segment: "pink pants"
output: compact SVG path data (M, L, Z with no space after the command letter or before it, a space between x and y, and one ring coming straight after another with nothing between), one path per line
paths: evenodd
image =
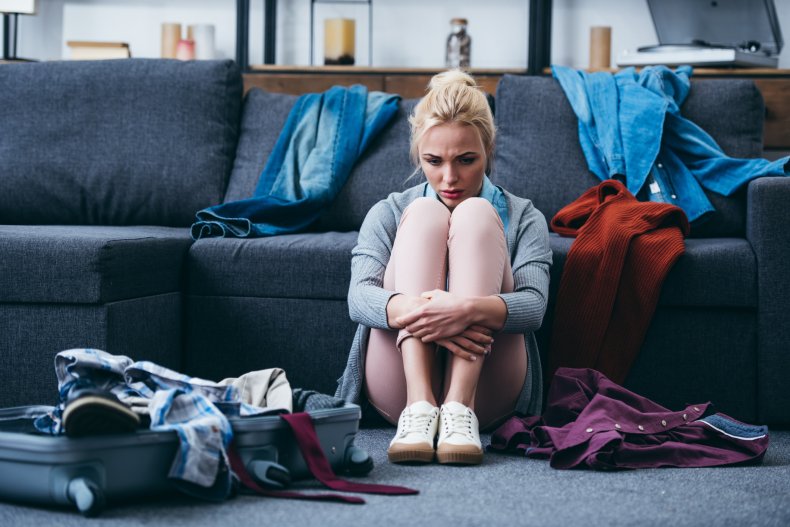
M384 278L383 288L414 296L433 289L446 289L455 295L467 297L492 295L513 290L513 280L502 222L492 205L483 198L471 198L464 201L451 213L439 200L419 197L404 210ZM498 424L513 411L524 382L527 369L527 359L523 334L497 333L489 356L479 356L478 360L485 360L476 389L475 411L482 429ZM401 354L397 346L398 331L371 329L365 363L365 392L369 401L387 421L396 424L407 400L406 382ZM451 361L463 359L443 350L443 357L437 357L437 367L432 373L432 388L437 401L441 403L450 386Z

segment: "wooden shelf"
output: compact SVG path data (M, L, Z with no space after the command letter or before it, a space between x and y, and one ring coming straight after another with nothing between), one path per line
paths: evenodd
M332 75L339 74L401 75L433 75L447 69L442 67L430 68L396 67L345 66L301 66L279 65L251 65L249 73L308 73ZM521 68L502 69L492 68L473 68L468 70L473 76L480 75L526 74L528 70Z
M388 68L361 66L301 66L257 65L250 67L250 71L244 74L245 90L256 87L272 92L300 94L325 90L335 85L363 84L369 89L399 94L406 98L416 98L422 96L432 76L444 70L444 68ZM527 69L493 69L473 68L468 71L486 92L494 94L500 78L505 74L527 74Z
M272 92L295 94L323 91L335 85L363 84L369 89L399 94L406 98L417 98L423 95L431 77L444 68L390 68L359 66L304 66L254 65L244 76L245 90L256 87ZM699 68L694 70L692 78L702 80L716 78L739 78L752 79L763 95L766 109L764 135L765 148L771 150L790 151L790 70L746 68ZM504 74L527 75L527 69L492 69L474 68L469 71L486 92L495 95L497 83ZM616 69L600 70L616 73ZM544 69L544 74L550 74L550 69Z
M525 72L538 74L544 66L550 64L551 30L551 0L528 0L524 2L528 9L529 23L527 53L527 68ZM236 0L236 62L245 73L260 67L249 64L249 50L250 0ZM266 64L275 64L275 53L277 10L277 0L264 0L264 55L263 59ZM312 54L313 22L312 10L313 5L317 0L311 1L310 32L311 43L310 48L311 64L313 60ZM372 29L372 3L368 0L369 10L368 25ZM372 37L369 33L369 56L372 57Z

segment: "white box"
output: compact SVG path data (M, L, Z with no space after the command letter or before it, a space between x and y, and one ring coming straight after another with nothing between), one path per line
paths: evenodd
M7 13L11 13L28 14L32 15L36 13L36 0L0 0L0 12Z

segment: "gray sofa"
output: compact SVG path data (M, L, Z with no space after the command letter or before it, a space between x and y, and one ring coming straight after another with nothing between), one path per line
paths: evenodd
M96 347L215 379L269 366L285 367L292 384L333 392L354 333L346 303L351 249L365 212L378 200L409 185L407 116L416 101L403 101L398 116L359 161L340 195L311 232L260 239L205 239L193 243L187 231L197 209L249 196L296 97L253 90L243 100L241 74L232 62L125 61L0 65L0 406L53 402L57 396L52 365L53 354L68 347ZM790 232L782 226L790 196L790 179L765 177L731 198L712 197L720 212L711 221L694 229L685 253L668 276L651 328L626 386L667 405L713 400L721 410L744 420L790 425L790 278L786 269L790 251ZM598 181L588 173L578 142L576 120L558 85L550 78L505 76L494 99L499 136L493 180L513 192L531 198L547 219ZM744 157L760 156L763 109L760 94L749 81L708 80L695 83L683 113L709 131L729 154ZM543 354L548 349L554 297L571 240L553 235L552 299L539 339Z

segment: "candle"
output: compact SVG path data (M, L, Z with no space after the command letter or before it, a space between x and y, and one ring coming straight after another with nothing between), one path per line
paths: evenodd
M162 31L161 52L162 58L176 58L176 55L178 44L182 37L181 36L182 29L180 23L164 23L162 26Z
M326 19L324 26L325 31L324 40L324 63L327 65L354 65L355 43L355 21L352 19Z
M594 26L590 28L590 52L589 69L606 69L610 68L611 44L611 27L605 26Z
M187 39L183 39L179 41L177 48L176 55L177 59L186 61L195 59L195 41Z
M214 25L208 24L198 24L188 26L187 39L194 41L195 47L195 59L202 60L210 60L215 58L214 44L215 34Z

